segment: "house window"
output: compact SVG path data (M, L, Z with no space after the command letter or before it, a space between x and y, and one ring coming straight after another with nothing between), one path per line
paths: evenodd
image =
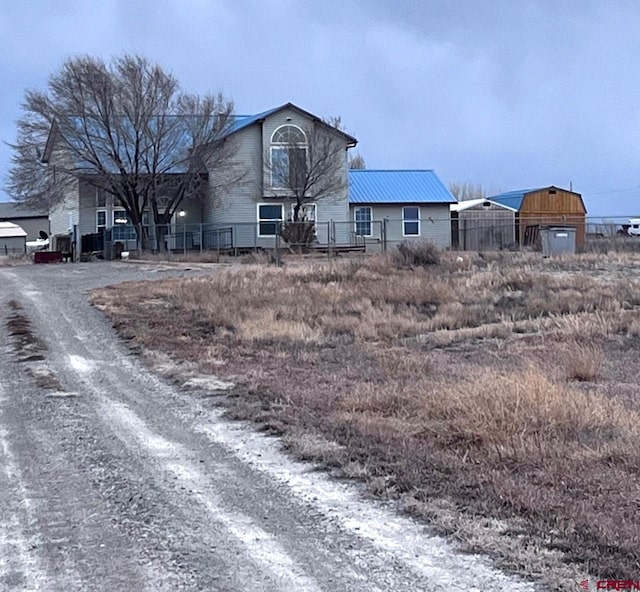
M96 210L96 232L98 233L103 232L106 227L106 210Z
M279 224L283 219L283 204L258 204L258 236L275 236L278 230Z
M113 210L113 240L134 240L136 237L136 233L131 221L125 210Z
M130 219L125 210L117 210L113 209L113 226L124 224L131 224Z
M408 207L403 207L403 236L420 236L420 208L416 206L410 206Z
M100 208L106 208L106 193L103 188L95 187L95 207Z
M354 212L355 228L356 234L362 236L372 236L372 207L357 207Z
M309 203L301 205L298 214L298 221L305 221L316 222L317 210L317 205ZM294 217L294 210L295 204L292 204L289 218L289 221L293 221Z
M303 189L307 172L307 139L305 134L299 127L288 124L280 127L275 130L271 138L270 160L271 166L271 187L294 190Z

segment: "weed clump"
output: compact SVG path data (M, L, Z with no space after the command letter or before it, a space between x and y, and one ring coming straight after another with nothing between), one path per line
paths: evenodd
M427 241L415 242L408 242L406 241L399 244L396 249L392 254L392 261L398 268L405 269L409 269L417 267L422 267L435 266L440 264L440 251L434 243Z

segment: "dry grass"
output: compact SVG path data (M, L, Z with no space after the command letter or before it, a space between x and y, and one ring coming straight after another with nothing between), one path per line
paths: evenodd
M600 377L604 357L602 349L600 346L587 343L581 343L574 340L568 343L560 353L560 358L564 365L569 380L574 380L586 382L594 382Z
M219 263L221 256L215 251L210 251L178 253L168 252L153 253L146 251L136 252L138 251L132 251L129 257L132 260L136 260L156 262L177 262L200 263Z
M609 578L635 577L639 561L640 528L635 520L637 469L640 464L640 409L636 395L640 325L640 284L630 272L640 259L628 252L605 257L596 254L547 260L531 254L497 253L471 256L443 254L439 264L406 269L406 261L380 256L328 263L286 263L284 269L250 264L203 278L126 285L97 292L93 300L110 315L123 335L165 366L189 368L189 373L220 375L237 383L236 395L221 399L233 417L254 419L264 428L286 435L289 448L301 457L313 459L345 476L367 480L372 494L403 499L406 506L441 530L464 540L468 549L489 551L505 568L542 577L548 590L570 589L566 573L590 572Z
M32 256L28 254L20 255L0 255L0 267L14 267L20 265L24 265L29 264L33 262Z

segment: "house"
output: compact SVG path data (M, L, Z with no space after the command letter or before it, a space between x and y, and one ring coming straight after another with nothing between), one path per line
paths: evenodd
M3 256L13 254L22 254L26 252L26 245L27 233L19 226L10 222L0 222L0 256Z
M517 208L484 198L465 200L451 204L452 244L453 249L478 251L508 248L517 245L516 236L516 222Z
M385 242L385 246L392 246L404 241L430 240L442 248L449 248L451 244L451 220L450 205L455 203L455 199L449 190L441 182L433 170L383 170L355 169L349 171L350 188L349 193L349 219L357 236L363 237L368 247Z
M579 250L584 247L586 218L587 211L580 193L552 186L533 189L512 191L489 197L490 201L515 211L516 222L515 227L515 240L521 246L530 246L538 243L540 227L551 226L571 226L576 228L576 246Z
M355 138L291 103L251 116L236 116L226 135L233 143L235 156L233 166L242 172L238 181L221 189L216 176L225 173L208 166L204 199L185 199L163 236L169 249L211 248L218 246L238 248L271 248L278 243L280 225L292 218L295 201L290 182L294 174L294 163L312 162L315 157L313 141L319 138L335 152L331 159L335 165L331 172L333 183L312 187L319 198L307 200L304 207L305 218L315 222L318 243L348 244L354 234L348 225L334 226L332 220L347 221L349 217L348 168L347 150L358 143ZM81 179L67 190L64 201L50 213L51 233L55 243L64 244L71 239L78 245L82 236L105 232L109 240L120 241L134 249L136 233L128 223L126 212L109 194L97 188L85 179ZM151 222L147 214L142 224Z
M30 210L23 207L16 203L8 202L4 202L0 204L0 222L8 222L20 226L27 234L27 241L33 241L40 237L41 232L49 233L49 222L47 212Z

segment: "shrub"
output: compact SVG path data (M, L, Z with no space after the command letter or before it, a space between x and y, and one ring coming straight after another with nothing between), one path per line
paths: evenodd
M282 225L280 232L281 238L292 247L303 248L309 247L316 239L315 223L311 221L293 221L291 222L287 222Z
M240 259L240 263L244 264L253 265L272 265L277 263L276 255L274 251L270 250L263 251L253 252L244 256Z
M405 241L399 244L396 249L392 254L392 259L396 266L400 268L427 267L425 266L440 265L440 252L437 246L430 241L410 242Z

